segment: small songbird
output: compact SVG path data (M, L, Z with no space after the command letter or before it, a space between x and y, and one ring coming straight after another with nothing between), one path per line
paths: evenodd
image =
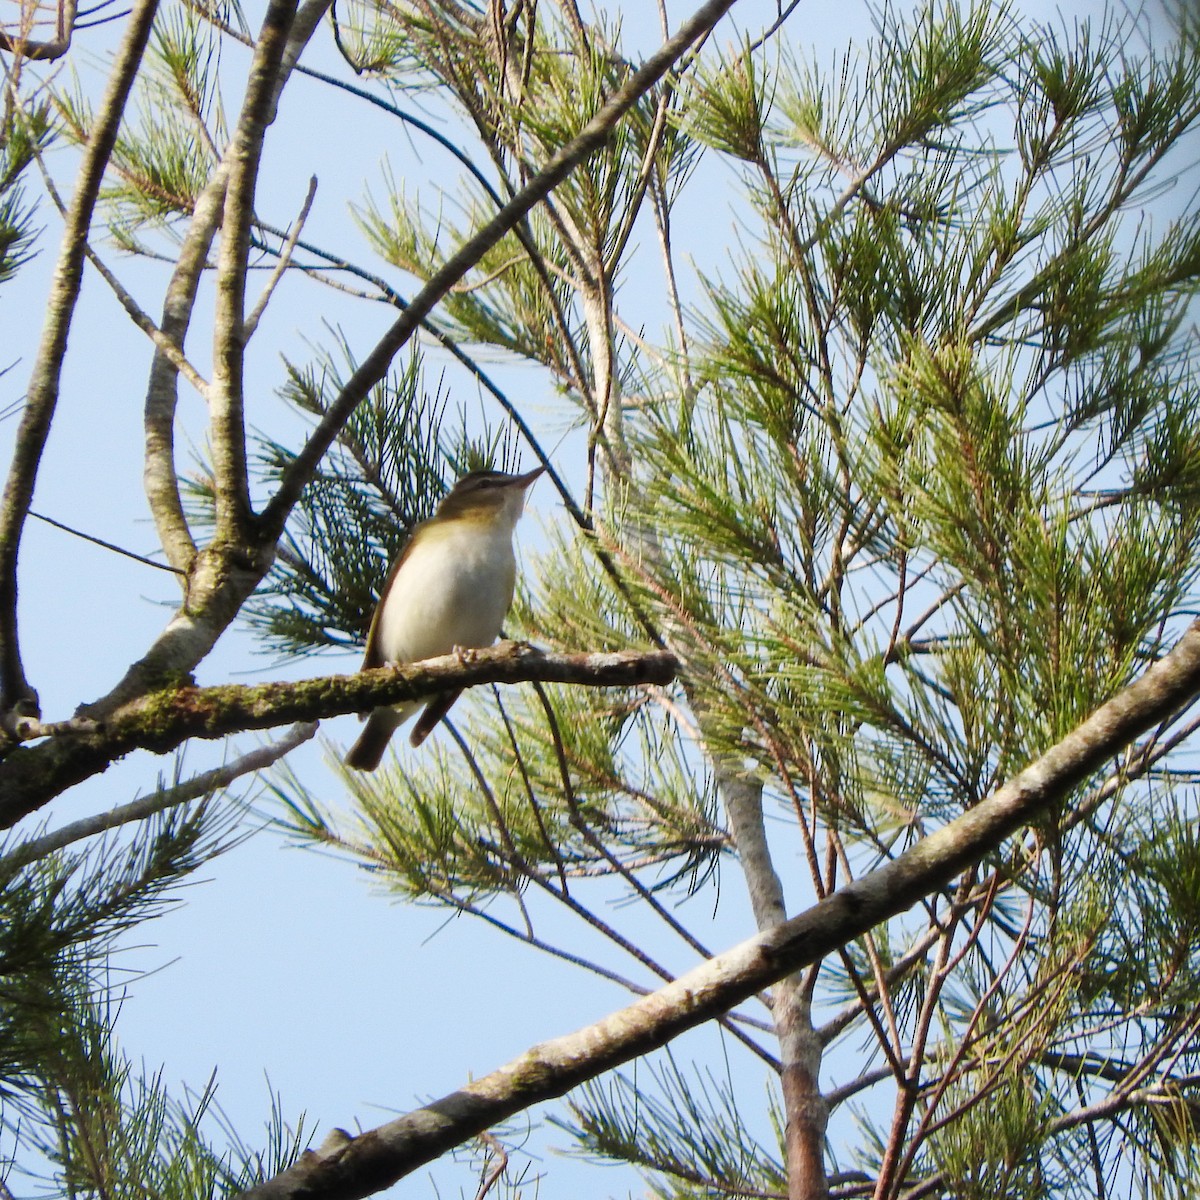
M499 635L512 600L515 580L514 529L524 507L527 489L544 469L513 475L494 471L475 471L463 476L443 499L432 518L417 525L389 572L369 630L363 669L413 662L463 649L489 647ZM348 767L368 771L376 769L394 730L426 702L420 699L372 710L363 731L344 759ZM461 692L455 691L432 698L410 735L412 745L419 745L443 717Z

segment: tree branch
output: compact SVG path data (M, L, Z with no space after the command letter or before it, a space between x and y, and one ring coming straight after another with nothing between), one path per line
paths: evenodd
M145 442L144 486L159 536L171 565L185 571L190 570L197 551L184 514L179 489L174 446L175 417L178 395L177 367L161 350L155 353L149 376L144 414ZM229 174L228 150L196 201L193 212L165 298L160 331L176 345L182 357L184 340L189 326L199 284L224 207ZM270 111L271 120L284 85L331 0L304 0L294 18L274 86Z
M486 683L553 682L600 686L630 686L671 681L678 665L668 653L547 654L518 643L508 642L464 656L452 654L414 664L296 682L164 689L136 698L101 720L82 718L51 724L26 721L20 731L23 738L49 737L42 746L14 748L0 764L0 828L7 828L66 788L105 769L112 761L137 748L166 753L192 737L213 739L244 731L350 713Z
M241 776L265 769L316 734L317 722L298 723L277 741L255 748L228 764L203 773L169 788L161 787L149 794L101 813L74 821L58 829L20 844L2 857L7 865L19 865L36 860L76 842L131 822L144 819L165 809L201 798L228 787Z
M190 571L197 549L184 514L175 459L175 418L178 400L178 360L184 357L184 341L191 319L199 284L220 219L228 178L228 167L224 161L216 169L193 206L192 218L180 247L177 263L167 288L159 330L176 348L176 354L169 354L157 346L149 373L143 418L145 442L143 479L150 510L168 562L181 571ZM200 394L207 398L207 386Z
M20 540L57 402L67 339L80 289L88 232L105 170L115 144L120 122L152 28L158 0L136 0L125 36L117 52L113 69L79 168L77 185L65 220L61 248L46 308L46 318L14 447L12 463L0 505L0 720L14 710L26 715L37 711L37 697L25 678L19 650L17 602L18 589L17 566Z
M33 23L31 15L17 34L0 29L0 50L7 51L17 58L32 61L54 61L64 56L70 48L76 19L76 0L61 0L57 8L55 38L46 40L33 40L29 38Z
M89 716L106 716L132 699L185 674L204 658L269 569L275 546L252 537L239 515L237 476L244 478L245 444L230 445L228 430L241 424L241 414L213 399L214 457L218 467L218 487L224 479L235 496L218 519L219 535L203 548L196 548L183 513L174 458L174 418L177 399L177 372L168 358L157 351L151 370L145 409L146 456L144 484L169 563L187 572L184 602L143 657L134 663L109 694L87 706ZM179 264L169 286L160 330L181 346L190 322L198 285L219 222L234 219L228 196L234 159L238 156L239 132L196 202L193 220L180 252ZM277 31L262 38L272 46L256 57L249 87L256 95L242 118L260 129L271 123L285 81L331 0L304 0L281 47Z
M884 920L901 913L990 852L1052 802L1059 802L1143 732L1169 717L1200 692L1200 623L1195 623L1166 656L1013 779L976 806L884 866L852 882L803 913L702 964L666 987L576 1032L536 1046L508 1064L425 1107L351 1138L327 1154L307 1152L295 1165L244 1195L246 1200L353 1200L384 1188L495 1123L659 1047L688 1030L723 1013L788 974L816 962Z
M309 214L317 189L317 178L314 174L310 179L305 198L295 222L287 232L277 256L276 264L259 298L244 322L243 345L249 342L278 285L291 262L297 243Z
M250 540L251 509L245 442L243 378L245 339L245 295L253 206L265 134L276 111L276 87L292 21L296 12L296 0L272 0L263 21L239 121L223 162L228 164L228 182L225 188L222 233L217 267L212 382L209 395L215 494L216 539L245 544Z

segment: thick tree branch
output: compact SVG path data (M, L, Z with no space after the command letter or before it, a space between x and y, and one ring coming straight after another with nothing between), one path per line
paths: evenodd
M707 0L618 90L572 141L554 154L544 168L489 221L438 269L355 372L295 459L261 516L265 536L275 539L281 532L288 516L316 466L355 407L386 374L393 359L436 305L473 265L579 165L606 142L621 117L666 74L673 64L733 6L735 0Z
M378 706L482 684L533 681L582 684L589 686L628 686L669 683L677 671L676 659L667 653L547 654L518 643L509 642L461 657L453 654L411 665L289 683L169 688L136 698L101 720L81 718L48 725L26 722L21 734L26 738L49 737L43 745L14 748L0 764L0 829L9 827L59 792L105 769L114 760L137 748L166 753L192 737L213 739L248 730L365 711Z
M184 513L180 495L174 444L175 415L178 397L178 370L170 355L157 351L150 371L144 413L145 441L144 485L157 530L170 564L184 572L191 568L197 551ZM198 286L225 207L232 144L194 204L193 212L165 298L160 330L182 353L184 340L192 317ZM274 84L266 121L271 124L284 86L331 0L304 0L294 18Z
M818 1089L822 1044L812 1025L811 1005L805 991L803 973L795 970L778 981L771 995L772 1015L780 1045L781 1083L784 1103L786 1156L789 1200L812 1200L827 1193L823 1151L829 1111ZM731 762L723 761L716 765L717 786L723 799L748 889L757 929L762 933L786 921L786 903L782 885L773 863L764 822L762 787L757 781L740 776Z
M61 248L46 307L46 317L16 437L12 463L0 505L0 720L16 709L26 714L37 710L36 696L25 678L19 650L17 603L18 588L17 567L20 541L57 402L68 335L80 289L89 228L105 170L115 144L120 122L152 28L158 0L136 0L94 125L82 156L75 190L65 219Z
M183 359L186 332L190 324L200 279L208 260L209 251L220 221L228 177L228 168L224 162L218 166L194 204L192 218L180 248L178 260L166 292L159 331L177 348L174 355L157 348L150 368L144 412L145 456L143 482L153 520L169 564L181 571L190 571L197 551L183 508L175 459L175 419L178 400L178 359ZM200 392L207 399L207 385Z
M1050 803L1066 799L1071 791L1143 733L1169 717L1200 692L1200 622L1191 626L1171 653L987 799L888 864L852 882L803 913L706 962L669 985L590 1026L535 1047L503 1067L422 1108L320 1152L308 1152L292 1167L244 1195L248 1200L351 1200L380 1190L495 1123L659 1047L686 1031L723 1013L792 972L817 961L883 921L902 912L996 848Z
M7 51L23 59L34 61L52 61L65 55L70 47L70 39L40 42L27 40L21 37L15 37L0 30L0 51Z

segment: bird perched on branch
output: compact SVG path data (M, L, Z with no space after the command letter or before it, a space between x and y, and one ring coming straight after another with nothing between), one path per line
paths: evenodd
M362 670L417 661L463 649L488 647L497 639L511 603L515 582L514 529L523 509L528 488L544 469L515 475L494 471L474 471L459 479L430 519L417 525L403 550L391 566L371 623ZM373 709L360 736L344 758L348 767L368 771L376 769L394 730L427 703L409 738L414 746L420 744L447 712L461 691Z

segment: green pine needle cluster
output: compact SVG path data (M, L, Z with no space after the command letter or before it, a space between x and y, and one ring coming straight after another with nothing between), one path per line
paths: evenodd
M6 105L0 130L0 283L8 282L32 255L37 232L34 225L36 204L29 199L23 177L38 157L47 149L54 137L54 127L49 103L42 101L35 101L22 106Z
M20 1186L46 1184L79 1195L139 1196L166 1200L227 1195L256 1183L294 1160L304 1142L302 1129L290 1130L276 1109L265 1153L229 1139L213 1106L213 1082L202 1094L181 1102L168 1095L160 1077L139 1073L119 1049L113 1030L124 978L117 951L119 935L177 904L179 887L199 867L240 840L232 814L206 802L158 814L129 835L109 834L81 850L45 851L33 840L10 839L0 852L0 1127L27 1177ZM215 1123L213 1142L200 1128Z

